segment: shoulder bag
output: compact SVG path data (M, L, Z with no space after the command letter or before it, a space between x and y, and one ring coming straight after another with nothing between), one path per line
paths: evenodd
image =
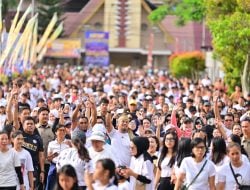
M237 177L232 167L231 162L230 162L229 166L230 164L230 168L232 172L232 173L237 184L239 189L242 190L250 190L250 185L242 185L238 182Z
M188 190L190 186L194 183L204 168L207 162L207 160L206 160L198 173L194 178L189 185L185 184L181 187L181 190Z

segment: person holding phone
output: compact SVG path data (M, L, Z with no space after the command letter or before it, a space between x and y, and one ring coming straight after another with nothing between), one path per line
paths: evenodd
M47 159L50 163L50 166L47 179L46 190L50 190L54 188L56 181L56 165L58 158L59 153L64 150L68 148L69 148L69 146L66 139L65 140L66 130L64 126L65 125L60 125L55 129L56 138L55 140L50 142L48 146L48 154Z

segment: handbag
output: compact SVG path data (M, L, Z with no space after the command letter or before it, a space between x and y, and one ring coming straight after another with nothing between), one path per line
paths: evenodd
M189 185L185 184L179 189L183 190L188 190L190 186L194 183L204 168L207 162L207 160L206 160L200 170L197 174L193 179Z
M239 189L242 190L250 190L250 185L241 185L238 181L235 173L232 167L231 162L230 162L229 166L230 164L230 168L232 172L232 173L237 184Z

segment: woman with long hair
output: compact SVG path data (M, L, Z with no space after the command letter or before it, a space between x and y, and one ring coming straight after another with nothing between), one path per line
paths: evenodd
M226 146L226 143L224 139L219 137L215 137L217 138L213 138L211 146L211 150L210 159L212 160L216 167L217 166L221 166L228 161Z
M245 162L242 161L241 152L241 147L239 144L231 142L228 146L228 157L230 158L230 162L226 164L223 165L219 170L218 175L218 179L217 190L225 190L240 189L244 189L240 186L248 186L244 188L246 189L250 189L250 167L249 163Z
M206 159L206 146L205 141L201 138L194 138L196 139L192 139L191 144L192 154L191 152L191 157L188 157L184 158L181 164L180 168L180 172L178 176L177 177L177 181L175 185L175 190L179 190L183 184L191 190L194 189L211 190L215 190L215 173L216 173L214 165L212 161ZM185 179L185 183L184 184L184 179Z
M226 143L224 139L220 137L215 137L217 138L213 138L211 145L211 152L209 156L209 159L214 163L216 171L215 182L215 184L217 184L218 178L218 171L220 167L224 164L229 162L229 158L227 156L227 152Z
M69 165L65 165L58 171L57 175L57 178L55 190L79 190L77 179L77 175L75 170L73 166Z
M191 139L189 138L183 137L179 140L178 145L178 147L176 155L176 161L174 169L174 176L173 174L174 178L171 180L175 180L179 173L180 167L183 159L187 157L191 156Z
M56 166L58 171L61 167L67 164L71 164L74 168L76 170L78 182L79 189L84 190L86 189L86 184L84 180L84 175L86 170L90 171L89 172L89 173L93 173L93 168L91 160L88 151L85 146L86 141L86 137L84 132L80 130L77 130L73 132L71 136L72 148L69 148L62 151L59 155L58 160Z
M155 182L155 188L157 188L159 190L167 189L170 190L174 189L174 185L171 181L171 177L173 173L174 165L176 157L176 154L178 146L178 137L175 131L171 129L170 129L166 131L166 132L163 139L163 145L158 162L158 165L156 173Z

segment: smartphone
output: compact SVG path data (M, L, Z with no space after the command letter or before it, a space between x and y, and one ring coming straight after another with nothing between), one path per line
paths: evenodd
M63 110L65 106L66 105L62 103L61 106L61 107Z

